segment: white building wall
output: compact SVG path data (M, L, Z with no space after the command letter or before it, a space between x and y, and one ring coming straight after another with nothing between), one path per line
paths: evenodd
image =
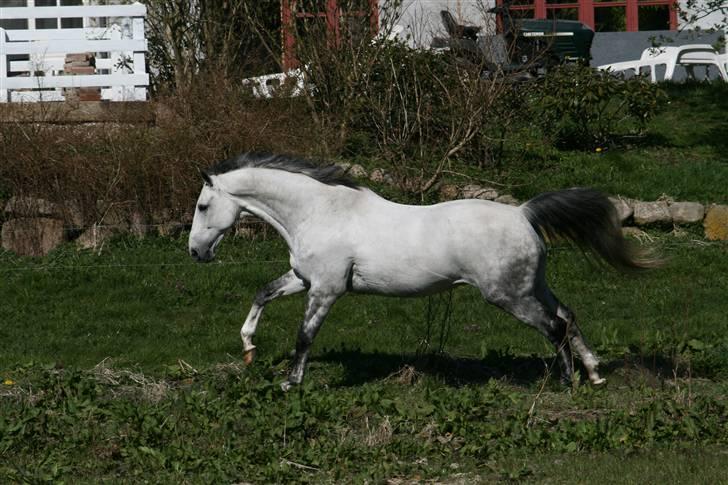
M479 26L483 27L482 33L494 32L495 15L487 13L487 9L495 4L495 0L403 0L396 13L392 14L390 9L386 8L392 4L392 0L381 0L380 5L382 21L386 22L394 15L394 23L404 28L403 34L409 37L411 44L424 47L429 46L433 37L441 37L446 36L445 30L440 17L440 11L449 10L458 23Z

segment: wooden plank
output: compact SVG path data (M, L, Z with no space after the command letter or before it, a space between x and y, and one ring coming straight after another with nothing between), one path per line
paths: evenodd
M146 74L110 74L108 75L79 75L57 76L25 77L14 77L5 79L2 86L6 89L35 89L86 87L129 86L145 86L149 84L149 76Z
M12 61L9 63L10 67L9 71L13 73L18 72L42 71L55 70L63 70L65 65L65 59L62 57L54 59L43 59L37 62L35 61ZM100 69L112 69L116 61L113 59L103 59L97 58L95 62L97 70ZM143 57L143 54L135 54L135 59L138 55Z
M5 54L28 54L32 55L45 53L49 54L66 53L99 52L122 51L147 51L147 39L96 40L92 40L76 39L77 40L47 40L28 42L5 42Z
M19 30L5 30L8 40L13 41L52 40L74 40L81 39L98 40L109 39L111 32L111 26L104 28L84 28L62 29Z
M99 5L77 6L45 7L9 7L0 9L0 19L24 19L47 18L67 18L90 17L144 17L146 14L146 7L138 2L130 5Z
M147 102L122 102L88 101L86 102L71 102L6 104L0 104L0 122L11 123L40 123L63 124L90 123L145 123L152 124L156 121L155 104Z

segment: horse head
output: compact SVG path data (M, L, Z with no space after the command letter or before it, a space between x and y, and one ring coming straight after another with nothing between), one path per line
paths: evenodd
M212 177L206 171L199 171L205 183L198 198L188 242L189 254L199 262L208 262L214 259L216 249L228 229L235 223L241 212L241 207L219 187L215 185Z

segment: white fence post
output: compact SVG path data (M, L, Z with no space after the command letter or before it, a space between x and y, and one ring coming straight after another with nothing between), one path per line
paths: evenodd
M141 39L145 39L144 22L144 17L137 17L132 19L132 38L137 40ZM146 73L146 69L145 56L144 52L134 52L133 57L133 72L136 74L142 74ZM146 100L147 94L147 89L143 87L134 87L134 101L141 101Z
M6 53L5 45L6 41L6 35L4 29L0 28L0 103L5 103L9 101L8 95L9 95L8 91L5 86L6 82L8 67L8 59Z

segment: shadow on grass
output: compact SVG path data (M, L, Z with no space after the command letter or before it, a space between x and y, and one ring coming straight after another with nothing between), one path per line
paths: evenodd
M448 385L456 387L471 384L482 384L492 379L507 379L514 383L526 385L539 381L550 367L552 381L559 382L559 370L554 359L544 358L536 356L516 356L491 350L483 359L455 357L444 354L407 355L401 354L363 352L358 350L335 350L319 355L314 361L325 363L333 363L343 365L345 373L341 386L358 386L367 382L381 380L389 377L396 378L409 366L417 373L437 377Z
M407 379L406 373L411 371L440 379L448 386L457 387L474 384L483 384L492 379L504 379L515 385L529 386L539 382L548 374L550 386L561 386L560 371L555 357L519 356L492 350L482 359L452 356L445 354L407 355L401 354L365 352L349 349L328 351L312 360L319 363L343 365L344 377L340 385L346 387L358 386L365 383L387 379ZM636 353L627 353L623 357L604 360L600 366L600 374L609 381L626 382L640 382L647 385L660 386L665 379L692 377L714 378L714 372L701 372L699 368L676 364L672 356L655 353L647 355ZM587 381L584 367L577 361L574 368L580 372L583 382Z

